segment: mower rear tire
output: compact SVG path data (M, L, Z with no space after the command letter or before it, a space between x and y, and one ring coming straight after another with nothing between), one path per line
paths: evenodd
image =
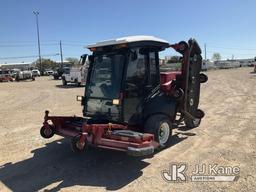
M171 143L172 137L172 124L167 116L158 114L159 115L154 115L150 117L149 118L146 122L144 128L144 132L153 134L156 142L158 142L160 146L160 148L164 148L168 147Z

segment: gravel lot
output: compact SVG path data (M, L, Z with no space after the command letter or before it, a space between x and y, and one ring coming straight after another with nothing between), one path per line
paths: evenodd
M49 109L51 115L82 115L82 109L80 103L76 101L76 95L83 95L84 87L60 87L61 81L55 81L47 77L39 77L36 81L1 83L0 90L0 191L104 191L108 190L129 191L228 191L256 191L256 74L251 74L252 68L241 68L237 69L208 71L209 83L203 84L200 107L205 111L206 115L200 127L186 131L181 128L174 130L173 145L169 148L157 153L153 157L145 158L134 158L120 152L98 149L89 149L86 153L76 154L70 151L69 140L56 136L47 140L40 137L39 130L42 125L44 110ZM169 164L174 162L178 163L185 162L188 166L187 175L190 175L196 164L217 164L221 166L239 166L240 172L238 182L194 182L176 183L163 181L160 171L169 169Z

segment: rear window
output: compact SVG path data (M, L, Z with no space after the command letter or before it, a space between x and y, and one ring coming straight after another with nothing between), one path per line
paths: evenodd
M160 66L160 70L161 72L172 71L180 71L182 66L182 59L184 59L180 56L177 55L173 56L172 56L166 59L165 58L166 62Z

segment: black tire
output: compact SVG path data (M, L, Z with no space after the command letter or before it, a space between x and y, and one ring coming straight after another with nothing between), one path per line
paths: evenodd
M47 128L43 126L43 128L42 126L40 130L40 134L43 138L47 138L47 139L52 137L54 134L54 130L52 126L51 128L51 125L49 129L45 129Z
M184 119L185 124L187 129L191 129L195 128L199 126L201 122L201 119L198 119L198 118L194 120L190 118L186 117Z
M81 86L81 82L78 82L77 85L79 88Z
M67 84L67 80L66 82L65 78L63 78L62 81L63 86L66 86Z
M35 77L32 77L32 81L35 81Z
M80 143L80 135L76 136L71 139L71 148L73 152L80 152L84 151L87 147L87 146L86 142L82 143Z
M150 117L149 117L144 126L144 132L154 134L155 140L157 142L160 144L160 148L164 148L169 146L171 144L172 136L172 124L167 116L163 115L154 115ZM165 135L160 135L160 134L164 134ZM162 126L162 130L160 130L161 128Z

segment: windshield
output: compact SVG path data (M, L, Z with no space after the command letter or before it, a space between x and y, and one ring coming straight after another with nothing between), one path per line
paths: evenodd
M85 109L86 115L93 116L103 119L110 119L116 121L120 118L120 109L119 105L113 105L113 99L119 99L120 93L120 89L122 80L123 72L123 68L125 61L125 54L115 53L114 54L98 55L95 56L92 65L93 65L91 70L89 84L87 84L86 95L87 93L87 103Z
M124 64L125 56L121 54L110 54L106 55L101 55L95 56L92 69L89 86L88 87L89 97L100 98L112 99L119 98L120 87L122 78L123 64Z

